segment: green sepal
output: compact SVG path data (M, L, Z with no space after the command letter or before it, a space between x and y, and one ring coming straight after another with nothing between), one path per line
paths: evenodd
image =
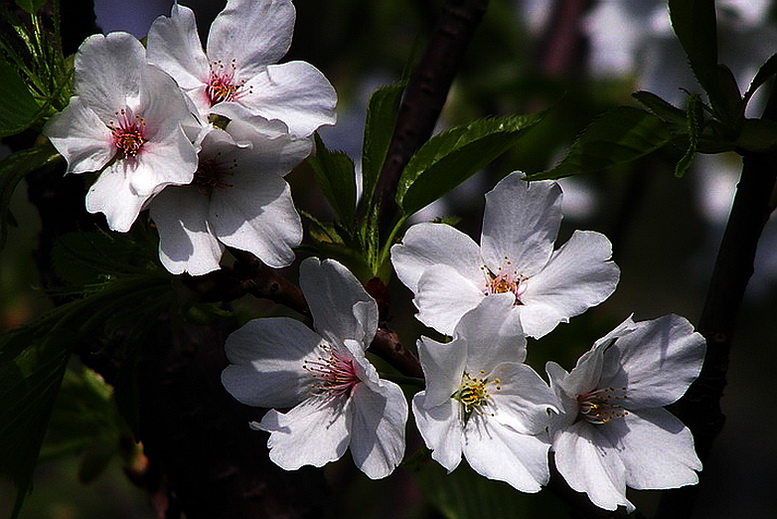
M356 207L356 182L354 164L348 155L342 152L334 152L327 149L320 137L315 134L316 154L307 160L313 169L315 178L324 195L340 220L349 229L353 227Z
M406 215L412 214L440 198L516 144L528 130L542 120L544 113L483 119L466 125L458 126L441 133L427 141L412 157L403 171L397 188L396 199L398 205Z
M634 161L666 145L672 137L669 127L661 118L646 111L637 108L624 106L608 110L591 122L578 137L563 160L551 169L526 175L529 180L557 179L580 174L601 172L618 165Z

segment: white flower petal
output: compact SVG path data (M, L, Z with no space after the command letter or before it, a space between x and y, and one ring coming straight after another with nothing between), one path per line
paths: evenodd
M258 175L251 177L250 173L240 172L240 177L234 176L231 187L214 189L211 199L209 219L215 233L221 242L229 246L252 253L270 267L280 268L291 264L295 256L293 249L302 242L302 225L298 214L295 209L288 184L280 177Z
M626 497L625 468L618 452L603 435L596 431L594 426L584 421L579 421L570 427L559 432L553 437L553 447L556 467L572 489L586 493L595 505L608 510L615 510L619 506L625 506L630 513L636 508Z
M76 93L86 105L93 109L101 120L108 121L115 117L115 112L128 106L128 99L138 101L141 71L145 66L145 50L140 42L131 34L120 32L114 32L107 35L94 35L87 38L79 48L75 58L75 69L74 88Z
M474 282L485 281L485 276L480 268L483 264L479 247L469 236L446 224L434 223L422 223L411 226L407 231L401 243L391 247L392 263L399 279L413 292L417 293L419 280L427 268L441 264L450 266L458 270L463 277Z
M351 395L353 414L350 447L355 464L371 479L378 479L388 476L399 464L404 454L405 446L405 425L408 415L407 403L400 387L391 382L383 381L377 391L362 383L355 386Z
M133 159L121 159L119 162L134 166L129 178L133 190L139 194L147 198L161 191L167 185L182 185L190 183L193 179L197 166L197 151L188 139L179 125L170 133L166 135L158 135L156 140L146 142L137 156Z
M306 397L315 381L315 377L302 367L304 359L315 355L322 338L298 321L285 317L257 319L250 321L229 336L225 345L225 352L231 364L222 373L222 382L228 392L241 402L258 407L291 407Z
M600 431L618 448L619 454L626 468L626 484L630 487L638 489L661 489L674 488L699 482L697 472L702 469L702 465L695 452L692 434L676 417L663 408L633 410L622 419L614 419L600 427Z
M550 181L525 182L522 178L522 174L516 172L509 175L500 181L493 190L485 195L486 200L481 241L482 254L487 266L494 272L503 264L506 256L523 276L533 276L543 268L551 255L561 220L561 190L557 183Z
M526 333L530 336L538 338L550 332L559 322L568 322L569 318L581 314L587 309L602 302L613 293L619 279L619 269L611 259L611 244L604 235L590 231L575 231L569 241L554 253L544 269L526 282L526 290L520 300L525 304L521 309L522 324Z
M472 371L484 370L486 373L502 362L523 362L526 356L526 341L520 325L519 316L513 311L515 298L511 293L493 295L483 298L476 307L463 315L455 328L454 337L462 339L465 344L467 355L467 368Z
M495 415L490 419L513 429L519 433L535 435L544 431L549 424L548 410L557 410L557 398L550 388L531 367L515 362L507 362L499 365L489 373L488 380L492 381L496 379L500 381L498 390L490 389L489 393L494 403L495 409Z
M417 318L425 324L446 335L453 335L455 327L463 315L476 307L485 297L482 291L452 267L442 264L427 268L419 280L416 295L413 301L418 310Z
M86 196L86 210L91 213L104 213L110 229L120 232L128 232L150 195L139 195L132 187L131 182L134 170L127 160L120 160L104 170L90 188Z
M493 421L472 415L465 430L465 443L463 451L468 462L475 471L490 479L504 481L522 492L538 492L549 479L548 454L550 444L537 436L522 434Z
M261 66L275 63L287 53L291 43L295 19L295 8L290 0L264 0L260 1L238 0L230 0L224 9L215 18L210 29L207 46L208 57L212 60L221 60L228 62L235 58L239 73L254 76Z
M183 90L190 90L198 88L207 83L209 76L209 63L201 44L197 29L194 12L190 8L174 3L172 7L170 17L160 16L153 22L149 30L147 40L147 61L171 75Z
M628 387L628 409L660 407L673 403L682 396L690 385L699 376L706 349L706 342L700 334L694 331L692 326L685 318L675 315L667 315L654 320L638 322L632 331L616 339L615 343L604 353L604 366L602 374L602 386Z
M449 343L439 343L428 338L422 336L417 343L419 358L426 380L426 388L424 400L424 405L429 408L442 405L447 402L458 389L461 382L465 366L467 351L465 341L455 338Z
M296 61L278 65L271 65L250 79L243 87L244 94L235 101L218 103L212 107L211 112L232 119L239 119L244 116L243 109L247 109L250 114L283 121L288 127L291 134L296 137L307 137L323 125L333 125L336 121L335 108L337 97L333 87L318 69L305 62Z
M231 121L226 129L236 142L249 145L252 149L248 153L244 150L234 151L232 155L240 160L242 166L252 170L253 176L268 176L275 175L284 176L303 161L312 151L313 141L309 138L294 138L289 134L286 126L279 121L271 121L257 116L249 118Z
M337 402L311 397L284 414L271 409L264 417L261 422L253 427L271 432L268 442L270 452L269 456L272 461L285 470L295 470L305 465L319 467L342 457L348 446L351 417L350 399Z
M463 445L463 428L460 421L460 406L458 402L450 398L442 405L427 407L425 403L425 392L421 391L414 396L412 403L412 408L418 429L422 436L426 445L432 452L432 458L447 469L449 473L453 471L461 461Z
M43 132L49 139L57 150L68 162L67 173L80 173L100 170L107 164L116 153L111 131L92 109L85 105L81 98L75 96L70 99L69 105L61 112L51 117L44 127Z
M167 270L174 274L188 273L195 276L219 269L219 264L224 248L218 241L207 221L209 202L208 197L199 192L196 187L186 186L172 186L165 189L150 202L149 209L152 218L158 229L160 241L159 246L160 259Z
M308 258L300 264L300 285L305 295L313 317L315 329L332 344L343 344L344 339L353 339L365 349L369 346L377 330L378 318L377 304L366 292L359 281L341 264L333 260L325 260L321 261L317 258Z

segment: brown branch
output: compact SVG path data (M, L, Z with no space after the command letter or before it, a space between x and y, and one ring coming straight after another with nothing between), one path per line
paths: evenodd
M411 76L406 88L389 148L376 188L376 199L380 207L380 228L386 231L395 217L397 208L394 198L401 173L411 157L431 136L440 113L445 103L451 84L469 43L488 6L488 0L447 0L437 25L429 41L423 58Z
M744 156L742 172L729 218L719 250L698 328L707 341L707 352L701 374L679 402L674 412L693 432L697 452L703 463L709 455L713 441L723 427L725 417L721 411L720 402L726 382L727 372L733 337L746 288L753 271L754 260L759 239L771 211L770 198L777 180L777 153L765 154L748 154ZM657 517L670 519L691 517L695 499L699 490L699 485L664 492ZM773 89L763 119L777 120L777 89ZM704 482L705 473L701 472L699 481Z

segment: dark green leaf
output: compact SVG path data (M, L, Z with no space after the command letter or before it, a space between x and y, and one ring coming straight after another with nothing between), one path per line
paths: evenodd
M363 192L362 197L363 203L369 204L371 199L386 156L393 133L397 115L405 83L400 83L379 88L370 96L365 125L362 161Z
M712 99L714 95L718 61L716 16L714 0L668 0L671 22L674 30L689 60L692 69L699 82Z
M686 122L689 144L688 148L686 152L676 165L675 170L675 177L682 178L692 163L697 149L704 122L702 103L699 94L691 94L688 99L686 113Z
M772 153L777 151L777 122L765 119L746 119L742 125L740 133L735 143L738 148L745 151L757 153Z
M2 96L0 96L0 137L13 135L26 129L36 121L40 113L40 107L15 69L5 61L0 59L0 85L2 85Z
M744 104L735 78L730 69L726 66L721 64L716 67L716 84L714 95L710 94L710 99L718 119L733 133L738 132L739 126L744 118Z
M30 14L34 14L43 7L47 0L16 0L16 4L22 9L26 12Z
M0 161L0 249L4 246L7 232L7 220L5 216L8 212L11 198L17 185L27 174L51 164L60 157L56 151L51 145L47 145L20 151L13 154Z
M759 69L752 81L748 89L744 95L744 104L746 105L757 90L759 88L771 77L777 73L777 54L773 54Z
M681 109L676 107L653 93L645 91L639 91L632 94L632 96L654 114L666 122L673 124L682 125L686 125L686 113Z
M542 119L543 114L532 114L523 116L512 116L479 120L468 125L455 127L432 138L419 149L406 166L400 178L396 196L397 203L408 216L438 199L498 157L518 142L528 130Z
M620 164L631 162L660 148L670 141L671 134L666 124L658 117L645 111L631 107L619 107L606 112L592 121L573 144L565 158L552 169L528 175L529 180L556 179L579 174L599 172Z
M353 162L345 153L329 151L316 133L315 139L316 143L316 154L308 160L314 172L316 180L325 196L334 210L341 222L349 228L353 225L355 216L356 196L356 186L354 166Z

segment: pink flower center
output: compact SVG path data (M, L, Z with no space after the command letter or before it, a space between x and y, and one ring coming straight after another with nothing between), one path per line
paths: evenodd
M226 180L238 166L236 159L232 159L231 163L220 159L221 152L219 152L213 157L204 159L200 159L192 184L196 186L203 195L209 196L213 191L213 189L225 189L233 186Z
M352 359L336 351L328 345L321 345L322 355L313 360L307 360L303 362L303 368L321 381L313 386L318 393L334 398L349 396L354 387L361 382Z
M496 273L492 272L488 267L482 265L481 269L484 273L486 278L485 287L483 292L485 296L496 294L508 293L513 293L515 297L515 305L522 305L521 297L527 288L525 282L529 279L512 268L512 262L505 256L503 266L499 267Z
M627 397L625 387L619 388L608 387L581 394L577 396L578 408L578 418L583 419L590 423L598 425L604 424L616 418L622 418L628 415L628 411L623 408L623 403Z
M212 106L220 102L233 101L247 93L244 88L245 80L239 81L235 79L236 65L234 58L227 67L221 60L211 62L210 67L209 79L206 88L206 94L211 105ZM250 86L248 91L250 93Z
M127 108L115 112L116 121L110 121L108 126L112 133L112 140L114 145L123 158L133 158L137 156L143 146L148 140L145 136L146 124L142 116L136 115L133 116L131 109Z

